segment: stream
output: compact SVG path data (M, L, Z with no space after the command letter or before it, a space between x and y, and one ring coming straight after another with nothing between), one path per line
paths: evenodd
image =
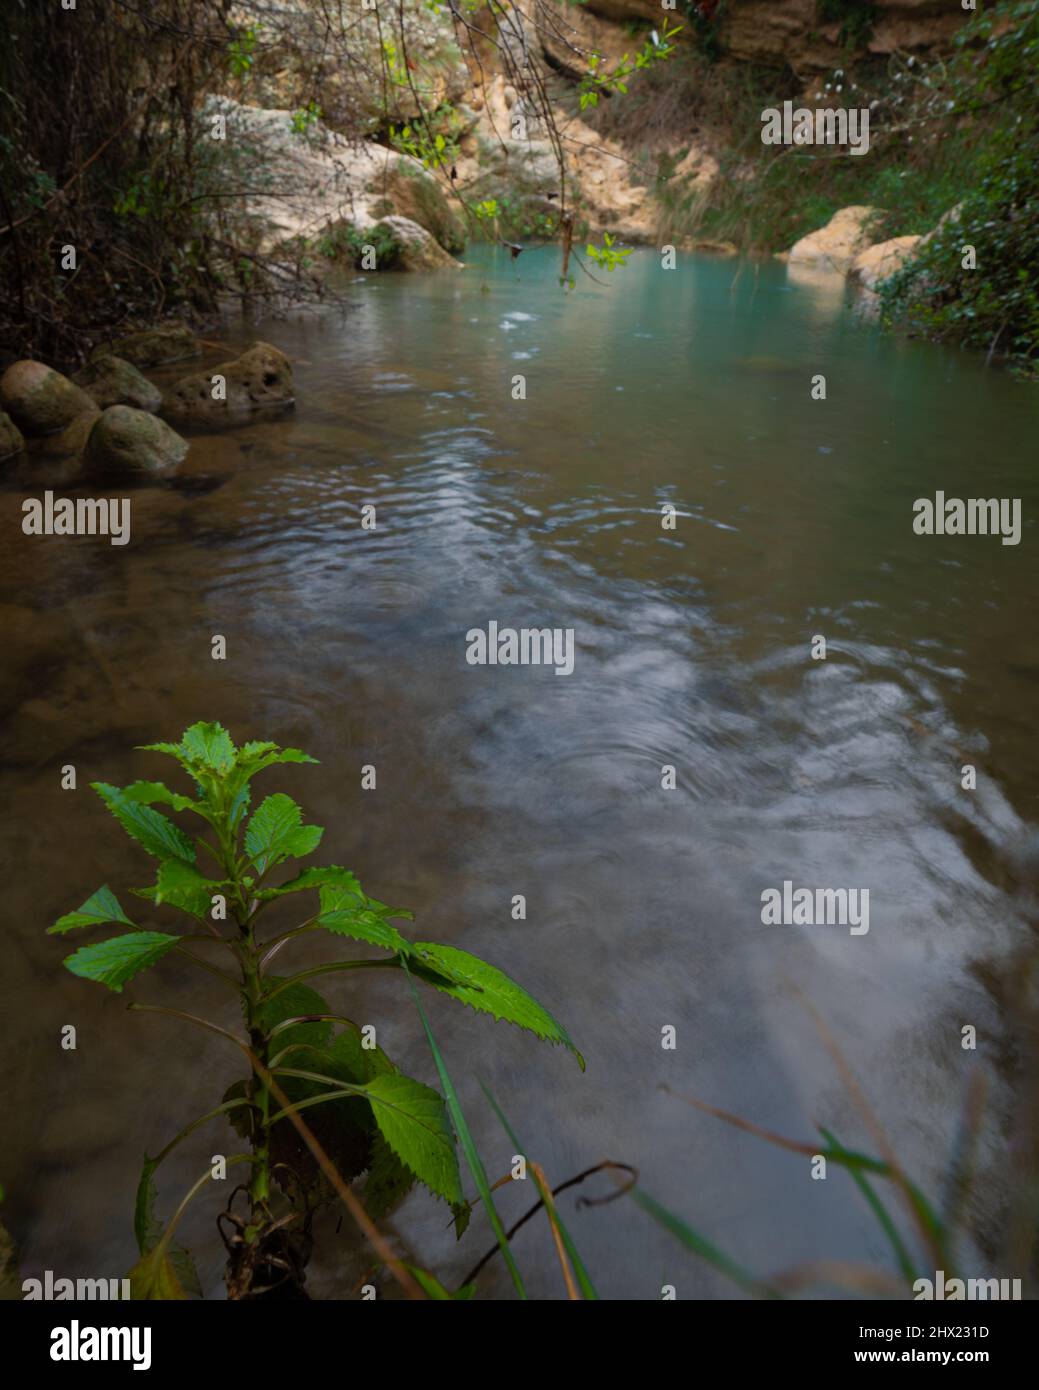
M852 1149L878 1145L829 1048L838 1046L908 1173L939 1202L972 1066L991 1076L976 1190L961 1251L967 1273L1025 1274L992 1267L1009 1184L1011 1092L1005 994L1035 937L1039 756L1032 719L1039 689L1039 393L969 356L884 335L852 313L838 280L790 280L785 266L684 256L673 272L643 249L621 271L559 290L557 249L472 249L464 272L351 278L345 304L229 327L227 342L272 341L295 362L297 407L221 435L199 435L174 483L134 490L132 542L22 535L25 473L0 484L0 603L9 621L0 758L5 888L3 1218L19 1243L24 1274L120 1276L135 1259L131 1211L141 1158L218 1101L241 1068L225 1043L170 1019L125 1012L130 996L236 1022L220 983L170 959L118 997L61 970L66 946L43 929L106 882L120 894L151 872L87 785L177 776L163 758L133 748L218 719L238 742L264 737L306 749L321 765L268 771L256 791L289 791L326 833L315 862L351 866L372 896L413 909L417 936L462 946L507 970L563 1022L588 1062L432 993L426 1007L492 1181L509 1170L513 1148L479 1090L482 1079L555 1185L606 1158L638 1168L641 1187L745 1267L762 1277L824 1259L892 1269L886 1239L846 1172L813 1182L809 1161L689 1106L690 1096L810 1145L822 1124ZM560 1198L560 1210L603 1298L729 1298L736 1288L626 1198L577 1210L574 1199L616 1190L602 1174ZM379 971L325 982L340 1011L377 1026L379 1042L405 1071L435 1085L435 1070L403 978ZM457 1245L445 1206L417 1191L392 1221L413 1258L452 1284L494 1243L482 1213ZM1021 498L1022 538L914 535L913 502L936 495ZM870 890L869 929L761 923L761 892L793 884ZM468 665L466 633L489 624L574 630L574 668ZM216 1121L159 1170L160 1211L167 1216L213 1155L241 1143ZM515 1239L530 1296L565 1296L548 1226L540 1215ZM314 1293L351 1298L370 1262L347 1231L315 1260ZM197 1201L180 1233L197 1250L206 1296L223 1297L213 1196ZM354 951L332 938L299 947L296 968ZM500 1256L481 1275L479 1298L510 1296ZM506 1225L535 1200L531 1184L499 1195ZM832 1283L810 1283L800 1297L850 1296ZM61 1050L60 1028L77 1026L77 1050ZM963 1026L977 1028L977 1052L960 1047ZM827 399L810 398L814 374L826 375ZM212 636L226 637L227 660L211 659ZM960 787L966 763L977 766L977 790ZM60 788L65 765L76 767L78 791ZM363 766L377 768L377 789L361 790Z

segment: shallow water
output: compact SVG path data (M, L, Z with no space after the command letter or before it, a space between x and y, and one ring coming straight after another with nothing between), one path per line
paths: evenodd
M972 1062L993 1073L967 1272L988 1271L1008 1186L1002 985L1030 945L1038 848L1034 711L1039 676L1036 446L1039 394L965 356L882 337L856 319L830 281L791 283L784 268L687 258L671 273L644 251L602 288L581 277L575 294L561 294L550 248L519 258L477 251L459 276L361 278L347 287L348 308L236 327L228 341L265 337L296 359L297 409L220 436L198 436L178 485L135 491L133 542L21 536L25 471L0 490L0 601L10 605L0 776L6 873L4 1211L29 1271L115 1276L132 1261L131 1202L141 1157L218 1099L237 1069L221 1043L169 1020L124 1013L121 999L68 976L44 927L98 886L145 883L149 872L86 785L168 775L159 758L130 750L201 719L310 750L323 766L266 774L327 828L320 861L351 865L374 896L414 908L421 934L482 953L517 977L564 1021L589 1062L583 1076L569 1055L434 996L429 1013L493 1178L507 1170L512 1150L481 1097L477 1077L490 1084L528 1150L556 1183L605 1157L638 1166L644 1188L761 1275L822 1258L891 1266L882 1235L845 1174L812 1182L808 1162L691 1109L665 1086L813 1144L821 1123L851 1147L878 1147L809 1015L818 1009L915 1180L938 1197ZM729 1297L733 1288L627 1201L575 1212L572 1191L560 1207L604 1297ZM401 980L376 977L328 986L407 1071L436 1080ZM912 503L936 492L1022 498L1023 540L914 536ZM575 670L467 666L465 632L494 618L502 625L575 629ZM783 884L870 889L870 928L762 926L760 892ZM481 1217L457 1247L440 1206L417 1194L396 1219L416 1257L451 1282L494 1241ZM169 962L127 994L234 1020L217 986ZM532 1297L564 1293L546 1227L539 1218L516 1241ZM231 1140L215 1124L162 1172L163 1210ZM211 1297L221 1290L209 1209L191 1215L184 1234L210 1247L202 1271ZM361 1265L325 1253L315 1287L347 1296ZM482 1296L508 1296L498 1260L481 1283ZM501 1196L506 1220L525 1209L527 1192ZM79 1050L61 1052L59 1027L77 1024ZM963 763L978 765L978 791L959 789ZM962 1025L978 1027L978 1054L960 1049ZM60 791L60 767L73 763L80 790ZM377 766L378 791L360 791L362 765ZM828 660L810 660L812 635L827 636ZM828 400L810 400L810 379L825 373ZM377 530L361 531L362 504L376 504ZM227 637L227 661L209 658L215 633ZM678 508L677 529L660 528L663 504ZM662 765L677 768L677 788L661 790ZM513 922L509 903L521 892L528 919ZM512 400L514 374L526 376L527 400Z

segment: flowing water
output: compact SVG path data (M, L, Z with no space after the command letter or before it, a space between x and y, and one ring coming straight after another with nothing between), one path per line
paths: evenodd
M1032 718L1038 681L1037 393L965 356L880 335L853 316L833 281L791 283L783 267L687 258L671 273L646 251L605 283L560 293L553 250L475 253L463 274L362 278L347 285L348 306L235 328L229 340L269 339L296 361L296 411L198 439L176 484L135 491L132 544L21 535L21 499L48 481L45 462L3 481L0 583L6 619L2 777L5 904L4 1211L28 1270L115 1276L132 1262L131 1204L141 1156L213 1104L240 1069L224 1043L171 1020L123 1011L123 999L68 976L46 925L99 886L146 883L149 869L87 787L169 774L159 757L131 751L200 719L311 751L322 765L265 774L327 829L319 861L353 866L372 895L414 908L421 935L477 951L513 974L564 1021L589 1063L432 995L429 1014L493 1178L507 1171L513 1150L478 1090L483 1077L554 1183L606 1158L637 1166L643 1188L761 1275L823 1258L891 1267L883 1236L845 1173L813 1182L809 1162L687 1106L687 1094L814 1145L820 1123L852 1147L878 1146L811 1016L820 1013L912 1176L937 1197L973 1063L993 1077L969 1251L972 1274L989 1268L1008 1182L1005 985L1034 941L1038 753ZM727 1297L733 1288L627 1200L575 1211L571 1192L560 1207L604 1297ZM334 980L326 991L414 1075L436 1080L403 979L378 975ZM1023 538L914 536L913 501L935 494L1022 498ZM467 665L465 633L488 624L575 629L575 670ZM761 925L761 890L793 884L870 889L870 928ZM457 1247L442 1206L416 1193L396 1220L415 1257L451 1282L494 1242L481 1216ZM169 961L128 993L234 1021L218 983ZM218 1123L186 1144L160 1176L166 1214L211 1156L237 1144ZM515 1242L533 1297L564 1292L547 1229L540 1217ZM221 1264L204 1201L183 1230L211 1252L202 1267L208 1293L219 1297ZM337 1264L326 1248L315 1287L346 1297L363 1262ZM499 1259L487 1270L480 1296L508 1294ZM507 1221L530 1201L530 1184L500 1197ZM978 790L960 789L963 764L978 766ZM78 1027L77 1051L60 1048L65 1023ZM826 375L827 400L810 399L813 374ZM210 659L213 635L227 638L227 661ZM978 1052L960 1047L966 1024L978 1028ZM614 1184L602 1175L580 1190L603 1196ZM815 634L827 637L827 660L810 659ZM363 504L376 505L376 530L361 529ZM360 790L366 764L377 768L377 791ZM526 920L512 920L513 895L526 896ZM80 789L60 790L69 763Z

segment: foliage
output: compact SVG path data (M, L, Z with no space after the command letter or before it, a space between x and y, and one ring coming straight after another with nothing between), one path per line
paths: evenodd
M588 244L586 248L586 254L601 268L611 273L616 269L624 265L631 253L631 248L619 249L615 247L614 240L609 233L604 233L603 246L599 247L593 244Z
M210 1175L204 1175L165 1230L153 1220L155 1168L198 1124L226 1113L250 1149L233 1161L248 1162L250 1210L229 1266L228 1285L238 1297L253 1294L281 1268L303 1272L280 1252L289 1234L307 1232L311 1207L325 1196L319 1171L301 1145L290 1117L305 1111L313 1133L346 1181L366 1173L370 1214L383 1215L417 1180L452 1207L460 1221L467 1212L449 1114L440 1093L403 1073L375 1042L374 1028L342 1016L308 983L318 976L362 969L394 969L453 999L571 1050L584 1066L564 1028L539 1003L501 971L460 948L410 939L396 924L412 914L367 895L353 872L340 866L298 867L318 848L324 830L304 821L301 807L285 793L272 793L253 805L253 779L271 766L315 762L300 750L262 741L236 746L221 725L200 723L187 729L178 743L155 743L144 750L170 756L189 777L194 792L187 796L158 781L138 781L122 789L99 781L92 787L129 836L157 862L154 883L131 891L156 909L188 916L188 931L172 932L140 928L106 884L48 928L53 935L113 924L130 929L78 949L64 960L71 973L117 992L168 957L187 961L218 975L240 996L245 1032L241 1039L194 1015L162 1010L223 1035L250 1057L252 1073L231 1087L216 1110L187 1126L156 1159L146 1159L134 1222L143 1258L132 1275L139 1297L183 1297L171 1233L185 1205ZM272 973L271 962L286 948L317 932L373 946L384 955L323 963L290 976ZM260 915L303 892L317 897L301 925L275 935L261 935ZM186 830L157 809L159 805L191 818ZM468 1151L472 1140L459 1128L457 1104L451 1093L457 1131ZM215 965L205 952L215 948L229 969Z
M875 0L817 0L817 18L823 24L839 24L839 42L848 49L860 49L865 47L872 33L875 22Z
M967 192L919 254L881 289L886 321L901 322L932 337L1007 356L1019 370L1035 376L1039 359L1039 5L1019 2L979 14L960 36L957 55L940 90L955 112L974 122L988 121L986 137L977 147L966 183ZM977 267L967 268L968 247L975 247Z

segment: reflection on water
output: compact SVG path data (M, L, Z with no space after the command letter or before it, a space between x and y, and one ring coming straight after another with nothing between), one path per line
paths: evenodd
M687 1108L663 1084L807 1141L821 1122L851 1146L876 1148L810 1019L805 1000L821 1011L916 1180L937 1193L974 1054L960 1050L961 1025L978 1027L980 1055L997 1074L1005 1043L998 986L1025 947L1034 910L1037 650L1036 394L966 358L875 336L827 290L788 284L783 270L691 259L670 274L646 251L608 283L561 295L547 249L517 261L478 252L462 275L359 280L349 312L303 315L235 333L269 338L298 361L296 413L196 441L178 485L135 491L132 544L20 535L26 469L0 491L5 727L0 743L9 941L5 983L6 1209L30 1269L120 1274L132 1257L130 1206L142 1151L153 1152L236 1075L218 1040L137 1015L58 969L63 948L42 929L99 885L144 882L147 871L86 786L164 773L132 744L173 736L195 718L220 719L238 736L302 745L323 763L267 776L327 827L323 860L354 866L372 894L414 907L424 935L484 953L523 982L565 1021L590 1066L434 998L432 1017L493 1177L507 1170L512 1150L478 1092L481 1075L555 1182L604 1157L637 1165L645 1188L760 1273L826 1257L890 1264L879 1231L845 1175L812 1183L806 1163ZM572 1213L572 1231L605 1297L722 1296L731 1289L628 1203ZM1023 543L913 536L912 502L936 492L1023 498ZM489 622L576 629L576 671L467 666L463 634ZM870 889L870 932L760 925L760 892L784 882ZM409 1071L435 1077L398 979L334 985L345 1011L378 1024L380 1043ZM419 1258L450 1280L465 1273L490 1239L482 1221L457 1248L441 1207L416 1195L398 1220ZM980 1273L1006 1186L1004 1138L994 1117L981 1144L985 1181L973 1210ZM134 993L235 1019L218 987L167 964ZM516 1245L534 1297L562 1294L546 1229L530 1222ZM162 1174L166 1208L229 1140L214 1126ZM213 1248L210 1214L199 1209L184 1234ZM351 1281L327 1258L320 1287L346 1293ZM75 764L80 791L59 791L59 767ZM61 1053L59 1028L78 1026L79 1051ZM978 765L978 791L959 789L963 763ZM827 636L829 660L808 659L815 633ZM377 766L378 792L359 790L365 763ZM810 378L825 373L828 400L810 400ZM221 1266L215 1250L203 1273L216 1294ZM215 633L227 637L227 662L209 659ZM527 921L510 919L515 893L527 896ZM377 529L361 531L363 504L375 504ZM483 1291L508 1292L493 1263ZM502 1210L518 1216L526 1200L505 1192ZM676 767L677 789L661 790L662 765ZM679 513L674 532L659 525L665 503ZM678 1030L676 1051L659 1045L666 1024Z

